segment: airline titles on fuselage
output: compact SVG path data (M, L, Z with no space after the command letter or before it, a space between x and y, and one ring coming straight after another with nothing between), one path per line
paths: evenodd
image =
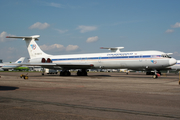
M107 54L107 56L122 56L133 55L133 53L114 53L116 54L109 53L111 54Z

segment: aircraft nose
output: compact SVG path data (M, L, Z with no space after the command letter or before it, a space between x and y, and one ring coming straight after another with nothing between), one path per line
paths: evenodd
M177 60L173 58L172 57L169 61L169 65L173 65L177 63Z

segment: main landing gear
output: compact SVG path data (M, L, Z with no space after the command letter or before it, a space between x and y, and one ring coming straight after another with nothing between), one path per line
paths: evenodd
M78 70L77 75L78 76L87 76L87 72L86 69L81 69L83 70ZM60 76L70 76L72 74L68 71L70 70L64 70L60 72Z
M87 72L86 69L82 69L80 72L78 69L77 76L87 76Z
M70 70L64 70L60 72L60 76L70 76L72 74L68 71Z
M42 75L44 75L45 71L43 67L42 71Z

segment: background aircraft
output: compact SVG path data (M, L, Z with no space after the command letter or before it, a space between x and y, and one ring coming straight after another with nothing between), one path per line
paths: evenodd
M180 70L180 60L177 60L177 63L174 65L167 68L171 68L169 69L172 70L176 71Z
M19 63L23 63L24 59L25 59L25 57L21 57L21 58L16 61L17 62L7 63L2 63L0 64L0 68L4 70L5 71L9 70L7 69L11 69L21 66L21 64ZM14 65L14 63L15 63L15 64Z
M87 74L87 69L119 69L123 68L141 70L154 70L155 72L154 78L157 78L157 70L173 65L176 63L176 59L169 57L166 53L158 51L138 51L124 52L120 52L120 48L121 49L125 47L104 48L101 49L108 49L112 51L109 53L98 53L84 54L62 55L50 55L43 52L40 48L35 41L36 39L37 41L40 36L41 35L35 35L33 36L19 36L21 37L13 36L7 36L7 38L20 38L24 40L25 40L29 54L30 55L29 64L23 64L25 65L38 66L42 66L43 68L56 69L63 69L60 73L61 76L69 76L70 74L69 70L72 69L80 69L77 73L78 76L86 76Z

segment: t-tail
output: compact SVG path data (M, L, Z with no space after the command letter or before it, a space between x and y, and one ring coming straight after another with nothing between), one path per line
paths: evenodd
M41 58L45 57L50 56L50 55L43 52L40 48L35 41L39 39L38 38L41 36L39 35L36 35L32 36L8 36L5 38L15 38L22 39L26 41L26 45L29 53L30 59L38 58L43 57Z

